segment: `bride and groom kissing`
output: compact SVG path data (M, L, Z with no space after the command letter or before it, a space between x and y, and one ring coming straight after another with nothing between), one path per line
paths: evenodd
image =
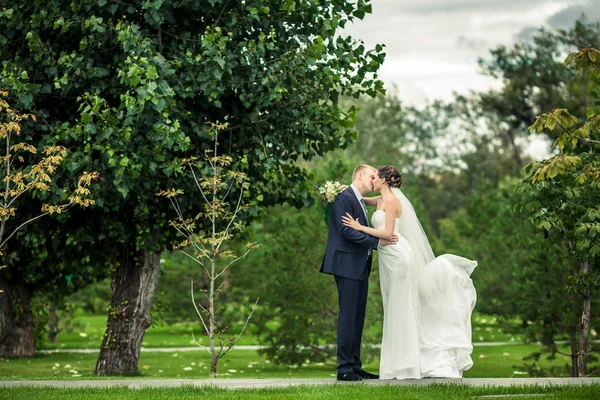
M338 293L339 310L337 328L337 381L359 381L365 379L415 379L441 377L458 378L472 366L471 316L476 300L476 292L470 276L478 263L455 255L446 254L436 258L411 203L401 191L402 180L399 171L393 166L384 166L376 169L368 165L359 165L354 169L351 185L337 195L330 208L328 241L320 272L334 275ZM381 291L383 302L383 329L379 376L363 370L360 355L368 291L368 279L370 274L374 250L377 250ZM370 225L366 205L377 206ZM378 197L362 197L370 191L380 192Z

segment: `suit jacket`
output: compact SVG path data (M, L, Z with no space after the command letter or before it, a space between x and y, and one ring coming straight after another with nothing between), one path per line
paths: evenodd
M366 225L363 209L351 187L349 187L339 194L331 205L327 245L320 272L335 275L350 279L358 279L370 273L371 260L368 256L368 248L376 249L380 240L375 237L343 225L342 218L347 212L355 218L359 218L360 223Z

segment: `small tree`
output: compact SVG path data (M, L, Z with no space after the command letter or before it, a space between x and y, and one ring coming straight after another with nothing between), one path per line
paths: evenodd
M89 174L85 173L79 180L79 184L73 195L69 197L65 203L56 205L44 204L38 215L21 222L15 226L10 226L9 219L15 218L17 201L22 196L30 192L46 192L50 190L51 178L65 158L68 152L64 146L55 146L45 147L42 152L42 158L36 162L28 154L34 156L39 152L35 146L25 141L21 135L21 122L26 119L37 120L33 114L23 114L12 108L3 97L8 96L8 90L0 90L0 134L0 139L4 141L5 145L3 153L0 157L0 177L2 181L0 185L0 256L6 244L20 229L46 215L65 211L71 204L78 204L84 207L94 204L93 200L84 197L90 194L88 186L97 177L96 173Z
M241 159L234 163L233 157L218 155L218 133L226 125L211 125L208 131L209 135L214 138L214 148L205 151L205 163L198 162L194 157L182 160L182 168L190 172L193 180L205 204L203 210L191 219L185 217L183 209L177 198L185 193L180 188L162 191L156 195L169 198L177 214L177 218L169 222L186 239L176 247L204 269L209 289L203 290L208 301L204 304L195 301L193 279L191 281L191 296L194 307L210 343L207 348L198 342L192 333L193 339L197 345L209 352L211 356L211 379L216 377L218 362L237 342L245 330L258 302L257 299L239 334L225 337L229 327L223 327L219 322L218 293L225 289L228 281L227 271L232 264L245 257L258 244L248 243L245 252L241 255L236 255L223 244L234 237L234 233L242 231L244 226L240 221L240 217L249 207L249 202L242 204L247 195L249 186L246 175L238 170L243 170L247 165L247 159ZM196 225L197 220L209 221L209 230L205 232L197 232ZM231 202L230 196L237 196L236 200Z
M600 274L597 268L597 264L600 257L600 206L599 202L600 194L600 116L597 109L588 111L588 121L580 125L578 118L573 116L565 109L557 109L539 116L529 130L540 132L546 129L558 132L558 137L553 145L560 150L559 154L547 160L531 164L525 168L527 175L522 186L517 190L525 196L520 207L532 213L532 218L538 227L548 231L548 243L567 246L570 262L577 266L574 273L567 275L565 285L569 291L577 293L582 296L581 319L578 344L575 340L572 346L579 346L577 352L579 364L578 374L582 377L587 375L592 298L600 286ZM600 101L600 51L592 48L584 48L566 57L565 65L576 65L577 70L587 70L592 79L591 92Z
M55 204L42 203L40 208L36 210L26 207L24 212L17 213L18 206L24 202L26 197L42 197L52 189L51 185L55 183L52 176L59 170L68 152L64 146L52 146L41 148L41 157L37 158L39 149L27 141L27 135L22 134L22 122L27 119L36 120L34 115L21 113L11 107L4 98L8 96L8 90L0 90L0 138L5 144L0 156L0 256L2 256L8 242L26 226L47 215L61 213L75 203L85 208L94 204L94 200L89 199L90 192L88 188L92 181L98 177L98 173L84 173L79 179L75 191L62 202ZM16 356L21 357L33 356L35 349L33 326L33 316L30 305L32 293L22 287L16 290L9 285L6 271L0 271L0 357Z

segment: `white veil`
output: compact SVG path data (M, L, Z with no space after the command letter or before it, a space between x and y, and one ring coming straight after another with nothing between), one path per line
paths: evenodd
M399 234L407 240L414 253L416 267L417 271L421 270L435 258L432 248L413 207L411 203L399 188L392 188L392 192L401 201L402 211L399 226Z
M392 192L401 201L402 211L399 226L399 234L407 240L413 252L415 270L419 291L422 301L429 302L439 297L440 293L448 288L451 282L455 282L454 287L462 287L472 292L472 308L476 299L475 290L469 277L477 266L477 262L456 255L446 254L436 257L433 252L429 241L410 201L398 188L392 188ZM458 283L453 280L458 279Z

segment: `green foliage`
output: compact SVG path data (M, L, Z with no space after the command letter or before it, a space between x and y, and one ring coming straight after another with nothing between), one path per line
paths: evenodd
M252 321L260 343L269 346L262 352L277 364L301 365L308 360L312 363L332 361L336 349L318 346L325 344L335 343L337 318L337 292L332 278L319 273L327 237L327 226L323 219L323 210L319 200L310 207L304 207L301 211L287 204L267 209L261 221L253 224L250 229L253 239L262 244L260 248L249 254L243 265L232 277L235 286L242 288L245 295L251 298L260 296L260 302ZM319 180L335 180L348 184L354 165L341 153L338 158L329 154L314 171Z
M518 315L519 306L514 300L514 296L520 291L519 282L514 276L515 271L529 265L526 261L533 241L540 240L534 228L525 224L526 217L513 213L513 194L518 182L514 179L506 179L497 190L488 190L484 192L473 192L467 199L465 208L440 221L440 229L439 234L432 244L437 254L445 253L458 254L478 261L479 267L475 270L473 279L478 295L476 310L484 313L501 315L507 318L512 318Z
M570 350L559 345L558 340L575 338L581 322L581 304L579 296L565 285L566 277L578 272L578 265L568 258L568 251L564 246L548 245L552 239L549 234L529 223L527 214L515 212L514 208L519 199L514 192L520 185L520 180L513 178L502 183L498 189L479 193L473 193L468 199L466 208L440 222L440 237L433 245L442 252L464 255L478 261L479 265L472 277L478 293L477 311L497 315L505 332L522 336L528 343L541 343L545 346L530 356L535 362L522 367L535 376L557 373L546 369L540 369L540 357L566 357L566 363L571 364ZM600 327L600 313L594 301L591 326ZM570 374L572 364L568 366L566 374Z
M598 152L600 141L600 114L591 111L587 122L579 127L579 119L570 114L567 109L556 109L551 112L539 116L529 130L533 131L560 128L560 134L554 143L561 153L547 160L529 165L526 170L527 175L519 191L524 197L521 207L532 213L533 220L538 227L557 232L556 239L558 243L568 247L573 258L580 261L594 260L600 256L600 246L594 239L600 232L600 210L598 202L600 195L600 158ZM569 65L575 63L580 67L590 67L591 77L600 76L600 64L591 62L598 50L586 48L570 55L565 63ZM583 286L596 286L593 271ZM584 147L587 151L572 155L578 146Z
M504 139L512 149L513 159L520 168L528 162L522 157L519 140L530 134L526 129L542 111L557 108L568 108L579 118L585 117L590 98L588 87L590 80L585 74L576 74L574 70L564 68L563 61L565 55L585 46L600 47L600 22L587 22L584 18L577 21L571 30L548 31L541 28L530 42L518 43L511 48L501 46L492 50L490 59L480 60L484 73L503 82L503 88L498 91L492 91L481 95L481 104L484 109L495 113L501 123L498 127L502 131ZM560 132L551 128L544 131L543 135L554 141Z
M12 108L4 98L8 96L8 91L0 89L0 137L5 143L5 151L0 158L0 191L3 195L0 204L0 257L6 244L18 231L41 217L51 214L59 214L66 211L72 204L77 204L83 207L94 205L94 200L89 199L90 191L87 187L99 176L95 172L90 174L86 172L80 177L77 187L71 195L65 195L66 199L62 204L43 204L34 217L30 218L16 218L17 207L21 204L20 197L33 196L41 197L52 189L51 185L56 185L56 181L52 177L62 166L68 152L64 146L49 146L39 149L28 141L26 134L21 134L22 124L29 119L36 122L36 117L30 114L23 114ZM67 188L57 188L63 192ZM26 213L32 210L25 210Z
M34 109L46 122L38 131L50 141L60 140L74 150L74 158L67 168L75 172L92 165L99 168L105 184L98 204L104 221L96 227L101 238L140 244L148 240L148 229L156 226L165 228L166 220L152 196L173 179L179 179L178 158L204 150L208 143L205 124L206 119L230 123L222 144L225 153L248 157L251 178L256 182L250 190L254 198L264 194L262 205L276 204L288 200L300 205L310 200L304 181L308 174L293 162L299 157L310 158L353 142L353 115L340 108L337 101L339 95L357 95L382 91L382 83L374 78L384 55L381 46L369 52L351 37L335 36L336 28L370 11L370 5L364 1L354 4L344 1L325 2L318 9L307 3L286 3L294 12L275 12L274 3L263 1L218 4L209 2L148 3L140 9L124 3L83 2L73 7L57 1L16 5L2 15L2 35L8 42L2 49L1 85L12 88L22 107ZM286 176L285 184L272 185L276 176ZM202 15L204 23L197 23L191 15Z
M320 2L319 7L310 2L254 0L244 2L200 1L67 2L51 1L14 3L0 11L0 87L10 88L19 109L32 110L44 124L26 126L36 143L61 144L73 151L61 178L69 182L83 170L97 170L102 178L102 187L95 197L97 204L92 213L71 213L58 221L29 230L20 240L19 251L7 256L11 261L19 260L14 279L24 281L32 288L59 291L69 274L82 284L112 271L120 258L146 249L153 252L171 249L179 240L169 225L170 205L156 200L155 193L175 186L187 192L193 187L180 170L180 160L201 153L211 146L208 121L228 124L218 152L246 160L251 184L248 193L261 206L290 202L299 205L313 202L307 182L310 173L296 164L299 158L309 159L336 148L345 148L354 141L354 113L338 105L339 96L373 95L383 92L382 82L377 79L377 71L385 56L382 45L368 51L362 43L350 37L336 34L339 28L371 11L368 1L333 0ZM196 215L201 205L191 202L184 211L189 215ZM241 217L248 222L259 214L256 206ZM57 189L48 196L61 199L63 193Z
M359 99L344 99L343 104L348 104L356 108L356 122L355 127L359 136L356 142L349 150L349 155L364 163L372 165L376 167L384 165L395 165L404 173L413 173L417 171L422 171L428 160L434 160L438 155L433 141L441 134L434 125L431 107L421 110L403 106L397 92L390 92L385 95L379 95L372 100L366 96Z
M235 275L233 279L248 291L249 296L260 295L261 300L252 322L255 326L260 343L269 346L264 352L268 358L277 363L299 365L308 360L312 363L330 361L336 349L317 347L323 344L335 343L335 327L337 323L337 294L333 280L319 273L327 235L327 227L323 221L321 205L315 205L300 212L294 208L285 205L268 209L262 223L253 225L253 236L264 245L249 255L239 275Z
M590 351L588 337L597 311L592 312L598 305L598 289L600 285L600 272L597 267L600 256L600 246L595 238L600 232L600 205L598 201L600 197L600 127L597 122L600 117L598 109L589 109L587 122L580 126L578 118L572 115L565 109L557 109L539 116L531 127L530 131L557 130L559 134L554 145L561 153L549 159L529 165L525 170L527 174L518 190L521 196L520 209L530 213L532 222L539 228L548 231L548 243L562 247L568 255L561 261L571 266L561 282L561 289L582 302L582 306L571 310L573 320L580 316L579 331L572 329L571 336L574 363L573 375L587 376L588 355ZM598 51L591 48L584 48L566 57L565 65L576 65L578 70L586 69L593 82L589 92L593 95L597 93L596 85L600 76L600 65L596 61Z

